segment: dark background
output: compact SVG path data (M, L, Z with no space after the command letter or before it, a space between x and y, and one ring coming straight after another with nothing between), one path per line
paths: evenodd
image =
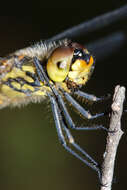
M75 190L80 189L98 189L98 179L96 173L83 164L65 151L58 141L57 135L50 108L47 100L39 104L31 104L25 107L12 109L7 108L0 111L0 188L8 190L28 190L43 189L47 190L52 189L59 189L63 190L67 189L71 189ZM1 26L0 33L0 56L3 56L16 50L29 46L38 41L49 38L67 28L88 20L96 16L107 12L119 7L124 4L125 1L110 1L94 2L89 0L82 4L83 9L75 8L62 8L45 8L43 3L38 4L32 0L29 9L31 13L29 16L0 16L0 22ZM104 59L100 59L96 57L96 68L91 79L85 87L85 91L98 96L104 95L108 93L113 93L114 87L118 84L126 86L127 82L126 66L127 60L127 47L126 43L114 53L109 56L107 54L107 50L103 47L106 55ZM80 132L73 133L78 143L100 163L101 163L105 145L106 134L102 131L94 132ZM126 189L127 184L126 180L127 176L126 172L127 168L126 163L127 156L126 135L125 133L120 143L116 160L115 173L116 182L113 186L114 189ZM120 30L126 30L127 21L125 20L104 29L80 38L80 37L74 40L83 44L87 44ZM89 107L92 113L96 113L96 109L99 111L103 111L108 108L109 102L104 104L94 105L87 104L86 107ZM124 115L122 122L123 129L126 133L126 115ZM84 120L80 120L79 116L75 116L79 123L85 125ZM108 125L108 117L103 121L107 127ZM76 114L72 114L73 119ZM96 53L92 52L95 56L96 56Z

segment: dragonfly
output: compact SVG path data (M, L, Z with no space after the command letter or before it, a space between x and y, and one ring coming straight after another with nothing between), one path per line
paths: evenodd
M26 105L31 102L36 103L49 98L56 129L60 142L66 150L80 160L85 164L97 172L100 182L101 180L101 171L98 163L76 142L70 130L71 129L79 131L92 130L101 130L110 131L102 125L92 126L77 126L74 122L70 115L69 111L67 109L64 99L75 108L78 112L78 114L89 120L91 120L102 117L106 114L104 113L100 113L93 115L83 107L74 99L72 95L76 95L85 99L95 102L101 101L105 100L105 97L97 97L94 95L86 93L80 90L81 87L86 85L92 74L95 67L95 59L93 55L87 50L87 48L80 44L67 39L60 40L56 40L52 39L51 41L47 41L38 43L30 47L18 50L12 53L5 57L0 57L0 109L9 106L17 106Z
M83 46L77 43L70 40L65 39L63 40L55 41L48 43L43 43L43 42L35 44L34 46L19 50L3 58L0 58L0 109L9 106L19 106L28 104L30 102L39 102L45 98L49 98L51 105L54 120L58 136L61 143L65 149L80 160L93 169L98 172L99 178L101 176L99 167L97 162L84 150L76 143L69 129L80 130L94 130L103 129L107 131L109 130L103 126L86 127L77 127L73 121L65 105L64 98L85 118L89 120L104 116L104 113L93 115L79 104L71 95L75 94L86 99L93 101L99 101L104 99L104 97L98 98L96 96L85 93L79 89L86 84L91 75L93 71L95 66L95 62L94 58L88 50ZM86 159L80 156L77 151L87 158ZM69 144L73 146L74 150L69 146Z

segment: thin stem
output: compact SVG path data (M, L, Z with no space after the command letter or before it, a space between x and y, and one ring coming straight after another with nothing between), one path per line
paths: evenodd
M113 178L114 167L116 154L119 143L120 140L123 133L123 132L121 129L121 118L123 110L123 104L125 97L125 89L124 87L116 86L114 95L113 100L112 107L111 105L112 111L110 121L110 125L109 130L111 131L115 131L112 133L108 133L107 140L106 149L104 155L104 160L102 166L102 185L100 189L103 190L111 190Z

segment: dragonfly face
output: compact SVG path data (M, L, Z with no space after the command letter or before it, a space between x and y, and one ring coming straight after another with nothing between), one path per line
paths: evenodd
M58 47L58 48L54 50L49 59L47 65L47 71L49 78L55 82L62 82L66 81L67 83L72 84L72 87L85 84L89 78L94 68L94 62L95 64L93 57L88 51L88 50L79 44L75 43L72 43L67 46Z

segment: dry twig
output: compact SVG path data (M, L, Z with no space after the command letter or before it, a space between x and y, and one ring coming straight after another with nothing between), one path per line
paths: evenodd
M120 139L123 133L123 132L121 129L121 118L123 110L123 104L125 97L125 89L124 87L116 86L115 91L113 98L113 102L111 107L112 109L111 117L110 121L110 125L109 130L112 131L116 131L112 133L110 132L108 133L107 140L106 149L104 155L104 160L102 166L102 183L101 190L111 190L113 175L115 159L118 146Z

